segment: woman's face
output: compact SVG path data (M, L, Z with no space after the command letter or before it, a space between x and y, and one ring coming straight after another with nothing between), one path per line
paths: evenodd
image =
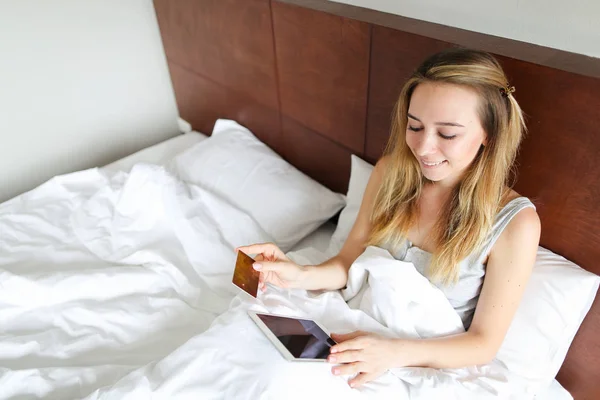
M419 163L420 167L425 178L451 188L458 183L462 175L474 159L481 145L486 143L486 135L482 127L477 113L478 103L478 96L474 91L458 85L428 82L420 84L414 89L409 106L406 136L406 142Z

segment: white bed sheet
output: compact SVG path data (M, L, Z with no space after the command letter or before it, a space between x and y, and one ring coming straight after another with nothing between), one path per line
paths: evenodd
M209 297L215 297L209 303L218 306L213 310L204 300L200 306L192 289L182 290L180 272L163 259L174 259L173 255L156 248L156 243L173 241L182 234L182 244L191 260L196 260L208 270L211 263L206 259L208 252L199 252L198 243L206 242L186 236L190 229L156 229L156 241L138 242L130 222L148 223L147 217L156 215L157 210L176 211L168 207L147 208L151 205L139 201L149 199L160 205L147 186L149 181L156 192L163 190L163 196L171 196L161 180L169 178L146 168L137 171L137 177L130 177L129 185L120 186L118 180L107 186L103 177L89 170L50 182L43 188L20 199L23 203L14 202L2 206L26 212L14 214L5 222L16 226L27 218L28 225L34 224L39 228L28 232L15 230L19 250L4 253L8 287L1 294L0 303L10 305L3 317L7 321L14 317L10 310L36 309L40 313L14 321L37 333L37 328L27 325L29 320L48 327L30 339L7 335L3 356L13 357L10 365L0 365L0 398L12 398L6 390L12 387L15 395L25 388L32 388L39 397L49 392L52 382L61 382L65 390L51 391L60 399L60 392L72 394L76 387L106 385L135 367L118 359L116 365L107 365L106 361L117 348L121 348L124 341L140 347L128 349L138 365L167 355L167 349L158 350L157 343L170 345L170 351L195 333L203 331L217 314L226 307L228 296L222 299L209 288L218 288L220 292L237 293L227 285L228 277L218 273L207 273L197 283ZM134 314L146 331L133 329L125 336L119 332L110 332L110 326L100 328L112 334L105 337L81 336L99 343L57 337L56 318L69 317L69 312L60 313L60 306L72 313L93 313L84 305L72 307L78 296L101 300L113 293L122 297L138 296L140 301L114 304L113 311L134 306L118 323L126 326ZM102 168L106 172L130 171L135 164L141 162L163 165L178 153L207 137L197 132L190 132L143 150ZM91 224L80 223L79 234L87 235L90 246L86 249L75 246L75 237L61 216L90 202L94 204ZM321 228L298 244L295 249L313 247L324 252L335 226L327 222ZM176 318L168 335L146 337L153 326L172 316L155 313L159 310L175 309L186 318ZM38 368L49 360L59 360L61 354L70 358L80 356L82 362L89 363L83 376L78 368ZM105 214L107 207L122 207L131 216L127 225L120 225L105 215L104 225L96 226L97 211ZM558 400L572 398L555 380L546 393L538 395L535 399ZM121 235L130 241L111 242L97 241L109 227L112 235ZM234 233L235 241L243 241L252 230L250 226ZM105 261L115 265L109 274L99 273L97 268ZM141 301L148 286L157 292L151 296L155 304ZM175 228L173 216L164 215L159 222L169 228ZM39 254L32 259L32 252L46 242L55 244ZM157 264L156 268L141 269L136 266L146 262ZM106 187L106 193L90 199L89 195L101 188ZM38 295L25 300L20 294L25 290ZM93 329L99 319L90 314L89 323ZM90 250L98 256L98 262L90 263ZM117 243L126 243L125 248L108 248ZM194 202L182 204L183 209L194 208ZM179 218L179 224L191 224L195 222ZM106 347L102 352L90 352L99 348L98 343ZM55 304L42 299L54 295ZM17 266L25 275L13 275ZM73 275L78 266L85 265L85 269ZM37 343L39 350L29 348L29 343ZM16 355L20 350L29 355L23 358ZM209 207L216 208L225 206L212 202ZM119 253L134 250L129 257ZM103 300L106 307L112 307L113 303ZM60 323L68 327L72 322L67 320ZM192 327L185 320L196 321ZM30 207L38 213L30 215ZM66 255L70 264L63 264ZM86 213L78 215L85 221ZM202 194L205 202L209 194ZM128 216L118 213L120 219ZM45 270L39 270L41 261ZM140 337L128 336L134 332ZM140 189L149 193L138 193Z
M128 172L136 163L145 162L165 166L173 157L197 143L208 138L205 134L195 131L191 131L139 151L124 158L114 162L101 169L112 173L119 171ZM303 249L312 247L324 253L328 246L336 227L332 222L327 222L314 232L309 235L296 245L292 251L298 251ZM566 389L563 388L558 381L554 380L547 390L537 395L535 400L572 400L573 398Z

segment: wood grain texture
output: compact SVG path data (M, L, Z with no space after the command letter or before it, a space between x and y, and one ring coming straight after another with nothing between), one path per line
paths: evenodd
M600 108L600 79L591 78L508 58L498 57L511 81L518 91L514 94L525 113L529 132L522 145L518 159L518 179L515 189L535 201L542 223L541 245L558 253L596 274L600 274L600 228L600 169L597 161L600 154L600 126L597 113Z
M351 166L351 151L341 146L329 139L309 129L290 118L284 116L282 124L283 157L306 174L334 191L345 194L348 188Z
M279 112L261 104L251 98L215 83L184 68L170 61L169 67L178 105L180 116L191 124L193 128L203 133L210 134L217 119L222 118L233 119L249 129L262 141L278 152L282 151L280 139L281 135Z
M363 153L366 111L369 57L369 25L355 21L273 1L273 17L282 115L289 117L345 146L358 154Z
M435 23L350 5L327 0L277 0L285 3L299 5L303 7L368 23L374 26L386 27L399 31L484 51L533 63L544 66L591 77L600 78L600 58L593 57L497 36L462 29Z
M269 0L176 0L154 0L158 20L164 47L168 58L191 71L208 78L226 87L242 93L260 103L274 109L278 107L270 7Z

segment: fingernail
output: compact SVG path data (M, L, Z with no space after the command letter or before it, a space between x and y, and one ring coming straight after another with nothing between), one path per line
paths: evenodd
M334 357L330 356L328 359L328 360L330 363L334 363L336 361L336 357Z
M253 267L256 270L260 270L262 267L262 265L260 264L255 263L254 262Z
M335 374L333 375L339 375L340 372L338 371L340 370L334 369L333 373Z
M354 388L355 384L355 383L352 382L348 385L350 385L350 387Z
M331 348L331 351L329 352L333 353L337 353L337 349L335 348Z

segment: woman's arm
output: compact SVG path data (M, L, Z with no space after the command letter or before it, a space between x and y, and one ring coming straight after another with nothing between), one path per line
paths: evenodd
M302 287L309 290L317 290L321 289L332 290L340 289L345 287L347 282L349 269L353 262L364 252L371 228L371 223L370 218L377 192L381 184L386 165L386 159L382 158L375 166L365 190L357 218L345 243L339 254L324 262L315 266L304 266L302 278Z
M494 358L504 338L516 311L533 268L540 236L540 220L534 209L528 208L521 211L514 217L493 247L488 260L484 282L473 320L468 332L439 338L411 340L401 339L386 339L361 332L334 336L339 344L333 347L330 362L343 365L335 366L332 372L345 375L359 373L350 383L356 386L376 378L387 369L396 367L417 366L439 368L456 368L487 363Z
M339 254L318 265L301 266L288 259L282 251L273 243L256 244L248 246L237 247L236 251L242 251L248 254L257 254L253 267L260 272L259 288L266 291L266 283L272 283L279 287L294 288L300 288L310 290L336 290L345 287L348 277L348 272L352 264L363 252L370 233L371 225L370 218L377 192L381 184L387 163L385 156L375 166L365 190L357 218L345 243Z
M488 260L484 282L471 326L466 333L443 338L416 341L414 348L415 358L410 365L420 365L438 368L456 368L490 362L495 356L506 335L520 302L534 265L540 236L540 220L534 208L526 208L518 213L509 224L493 247Z

